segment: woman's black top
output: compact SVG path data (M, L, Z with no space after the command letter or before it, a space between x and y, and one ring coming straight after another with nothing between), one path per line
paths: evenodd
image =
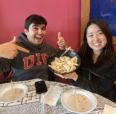
M116 80L116 60L111 63L108 63L103 60L101 60L97 61L97 62L93 64L91 61L87 61L86 63L82 63L80 67L78 68L76 72L78 75L78 79L75 81L73 81L73 84L79 87L87 90L101 95L113 101L115 101L116 100L116 96L115 92L116 90L116 86L114 84Z

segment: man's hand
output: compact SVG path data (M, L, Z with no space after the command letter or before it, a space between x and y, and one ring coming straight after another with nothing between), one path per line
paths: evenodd
M67 47L67 46L63 37L61 37L61 33L59 31L58 36L58 42L57 42L59 46L60 49L66 49Z
M18 50L28 53L29 53L29 50L26 49L19 46L15 44L16 40L16 38L14 35L14 39L11 41L7 43L1 44L0 47L0 57L2 57L10 59L14 59L14 56L15 58L18 53Z

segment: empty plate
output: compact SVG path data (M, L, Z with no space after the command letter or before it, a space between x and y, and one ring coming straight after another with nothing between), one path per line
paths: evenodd
M90 92L85 90L78 89L74 90L76 89L72 89L67 91L62 95L61 100L62 103L65 108L72 112L79 113L88 113L94 109L96 107L97 103L95 96ZM76 96L75 94L76 92Z
M13 91L12 93L11 84L5 87L0 90L0 103L3 103L14 102L18 100L19 100L25 96L28 91L28 89L26 85L22 84L18 84L20 83L16 84L13 84Z

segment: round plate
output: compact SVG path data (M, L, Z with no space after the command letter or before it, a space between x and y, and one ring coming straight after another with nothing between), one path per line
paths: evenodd
M26 85L22 84L18 84L20 83L16 84L13 84L13 96L12 98L11 91L11 84L5 87L0 90L0 103L5 103L14 102L18 100L19 100L25 96L28 91L28 89Z
M68 74L75 71L80 65L81 64L81 60L78 54L73 51L69 50L66 54L63 55L66 56L67 56L71 58L76 56L78 59L78 63L77 61L78 66L76 66L76 69L70 72L64 73L60 73L55 71L50 67L48 66L48 67L51 71L55 73L65 75L63 74ZM59 58L64 52L65 51L67 50L57 50L56 52L49 56L47 60L47 64L50 65L51 65L51 62L56 59L54 58L57 57Z
M76 113L88 113L93 110L96 106L97 105L97 101L95 97L91 92L84 90L77 89L75 90L76 89L72 89L67 91L62 95L61 100L61 101L64 107L70 111ZM75 93L75 91L77 96L78 96L76 100ZM79 104L76 104L76 101L77 99ZM76 108L78 107L79 109Z

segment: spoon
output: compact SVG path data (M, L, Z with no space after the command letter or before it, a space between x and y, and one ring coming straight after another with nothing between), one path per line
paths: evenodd
M69 47L59 58L61 57L71 49L71 47Z

